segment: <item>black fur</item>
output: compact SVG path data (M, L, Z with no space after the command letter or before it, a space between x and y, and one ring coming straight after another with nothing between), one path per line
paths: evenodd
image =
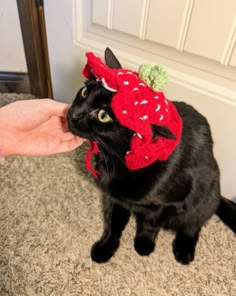
M207 120L191 106L182 102L173 102L177 109L183 121L183 131L180 143L167 161L163 162L158 161L148 167L130 172L125 165L124 160L125 153L129 150L129 145L133 132L125 127L121 126L113 114L110 104L113 94L102 86L100 82L91 79L85 83L87 90L86 98L81 97L81 89L78 93L68 113L68 122L70 130L75 134L96 142L101 150L96 159L96 168L100 173L97 183L104 193L105 198L108 205L104 210L105 224L104 234L101 239L92 246L91 256L93 260L100 263L108 261L117 250L122 232L129 220L131 214L135 216L137 227L134 243L135 250L142 256L148 255L154 250L156 238L161 227L177 233L173 243L173 252L177 261L183 264L189 264L194 258L195 248L202 227L215 213L236 233L236 206L232 203L221 197L219 179L219 169L213 154L213 143L209 126ZM96 113L98 109L105 109L112 118L113 122L105 123L98 122ZM159 136L174 137L167 128L152 126L154 139ZM106 62L109 66L116 67L119 63L110 50L106 50Z

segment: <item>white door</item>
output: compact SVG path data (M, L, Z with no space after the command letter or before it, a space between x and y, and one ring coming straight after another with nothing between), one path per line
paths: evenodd
M236 196L236 69L236 0L230 0L119 0L47 0L45 4L46 19L54 94L57 99L71 102L77 90L82 84L84 79L80 74L85 62L85 51L93 51L97 54L103 56L103 51L107 45L111 48L125 67L137 68L140 63L153 63L164 64L169 70L169 83L165 93L171 100L183 100L193 105L207 117L211 125L215 144L215 154L221 168L222 194L232 198Z

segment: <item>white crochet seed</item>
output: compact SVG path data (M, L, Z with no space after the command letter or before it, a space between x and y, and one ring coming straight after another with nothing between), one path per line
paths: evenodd
M147 104L149 102L146 100L144 100L139 103L141 104Z
M167 108L164 110L167 112L169 112Z
M124 81L124 83L123 81L124 85L129 85L129 81Z
M136 136L140 138L141 139L142 139L142 135L138 133L134 133L133 137L134 136Z
M134 103L135 107L138 103L138 101L135 101Z
M168 101L166 100L165 101L165 102L168 106Z
M144 158L148 160L150 158L148 156L144 156L146 157Z
M102 81L103 87L112 92L117 92L117 90L113 88L109 87L105 80L105 78L102 78Z
M127 110L123 110L122 112L123 114L127 114Z
M161 121L165 118L163 117L165 116L161 115L159 120Z
M128 71L127 74L133 74L133 72Z
M131 153L131 151L127 151L126 154L127 155Z
M161 108L159 104L158 105L155 111L158 112L160 109Z
M139 83L140 86L145 86L145 84L143 83Z
M142 135L138 133L137 132L137 136L141 139L142 139Z
M155 96L154 99L159 99L159 96Z
M138 91L139 90L138 87L136 87L132 90L134 91Z
M148 119L148 115L144 115L144 116L139 118L140 120L144 120Z
M121 72L118 72L117 75L123 75L125 73Z

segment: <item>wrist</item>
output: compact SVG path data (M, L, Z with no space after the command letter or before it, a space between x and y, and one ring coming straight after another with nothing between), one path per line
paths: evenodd
M6 128L1 128L0 126L0 157L9 156L15 154L14 152L14 148L16 148L16 143L13 131L10 131Z
M15 119L9 118L7 118L6 113L6 109L8 105L5 106L0 108L0 156L8 156L14 154L14 153L12 150L13 146L16 146L14 145L15 139L15 132L9 126L9 120L10 122Z

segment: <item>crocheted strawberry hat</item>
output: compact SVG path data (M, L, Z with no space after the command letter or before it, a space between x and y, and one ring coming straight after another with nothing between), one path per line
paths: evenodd
M95 75L97 80L101 81L104 87L114 93L111 103L111 107L116 117L120 124L134 131L130 144L130 148L125 155L125 163L128 169L133 170L138 170L150 165L156 161L166 161L178 144L180 140L182 131L182 121L175 107L164 95L161 89L167 80L167 73L163 66L142 65L137 72L123 68L117 69L112 69L102 62L102 60L91 52L86 52L87 62L83 70L83 75L88 79ZM86 158L86 166L93 174L96 179L98 172L93 169L90 163L90 159L93 153L98 153L99 149L95 142L92 142ZM162 126L169 129L173 137L158 136L155 140L153 134L152 125Z

